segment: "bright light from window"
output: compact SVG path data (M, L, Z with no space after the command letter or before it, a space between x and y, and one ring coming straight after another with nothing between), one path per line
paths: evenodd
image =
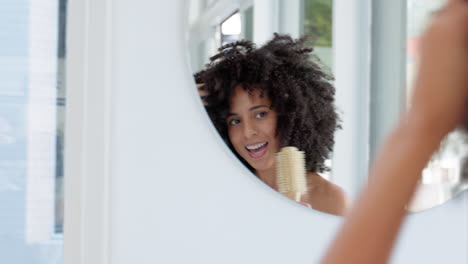
M223 35L239 35L241 32L241 20L240 15L238 12L227 19L221 26L221 30Z

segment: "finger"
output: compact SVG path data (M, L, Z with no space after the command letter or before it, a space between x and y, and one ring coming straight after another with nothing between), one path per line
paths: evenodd
M447 9L444 13L444 14L440 16L438 20L442 23L451 24L452 28L467 29L468 29L468 1L463 1L463 4L458 4L452 8ZM468 31L464 31L462 32L466 32Z
M458 8L461 4L467 4L468 2L468 1L464 0L448 0L447 4L441 9L444 10L449 10L454 8Z
M432 12L431 15L434 16L432 17L441 15L454 8L459 6L461 4L466 3L464 4L468 3L468 1L466 0L448 0L447 3L438 9Z
M467 1L465 0L448 0L448 1L447 5L451 5L461 3L467 3Z
M433 13L433 16L429 25L428 29L435 25L444 27L448 27L454 30L459 29L467 29L460 33L464 36L468 31L468 0L463 0L461 5L460 3L455 4L454 2L452 7L446 7Z
M444 5L442 9L444 9L444 10L453 8L461 4L466 3L468 2L465 0L448 0L446 4Z
M196 84L198 90L201 91L205 90L205 83L199 83L201 84Z
M208 104L206 100L208 96L208 91L206 91L206 88L205 83L198 83L200 84L196 84L200 97L204 105L207 106Z

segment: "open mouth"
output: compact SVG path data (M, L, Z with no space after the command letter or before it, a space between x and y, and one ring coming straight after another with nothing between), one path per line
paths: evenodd
M254 158L259 158L265 155L265 154L267 150L268 142L263 142L257 144L247 145L245 148L248 152L251 157Z

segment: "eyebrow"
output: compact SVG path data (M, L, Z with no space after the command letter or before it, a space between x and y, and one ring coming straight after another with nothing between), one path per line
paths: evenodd
M254 106L250 108L249 107L249 111L251 111L261 108L266 107L264 108L269 108L268 106L264 105L256 105L258 106ZM234 116L235 116L239 114L233 113L229 113L227 117Z

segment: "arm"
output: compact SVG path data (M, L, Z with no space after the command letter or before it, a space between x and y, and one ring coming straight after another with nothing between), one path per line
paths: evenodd
M388 139L371 172L368 186L359 198L356 205L349 214L341 231L322 263L357 263L361 264L368 263L385 263L388 258L403 218L406 212L404 208L411 198L422 170L430 157L431 153L435 150L441 137L437 135L421 133L424 129L422 125L408 123L399 126Z
M402 118L396 129L390 135L376 159L370 174L368 186L363 190L354 207L348 214L344 224L322 261L325 264L365 264L386 263L389 257L402 222L406 213L404 207L410 200L417 184L422 170L444 136L462 122L468 111L468 76L468 10L466 1L452 0L437 16L423 37L422 41L421 66L415 86L414 98L410 110Z

